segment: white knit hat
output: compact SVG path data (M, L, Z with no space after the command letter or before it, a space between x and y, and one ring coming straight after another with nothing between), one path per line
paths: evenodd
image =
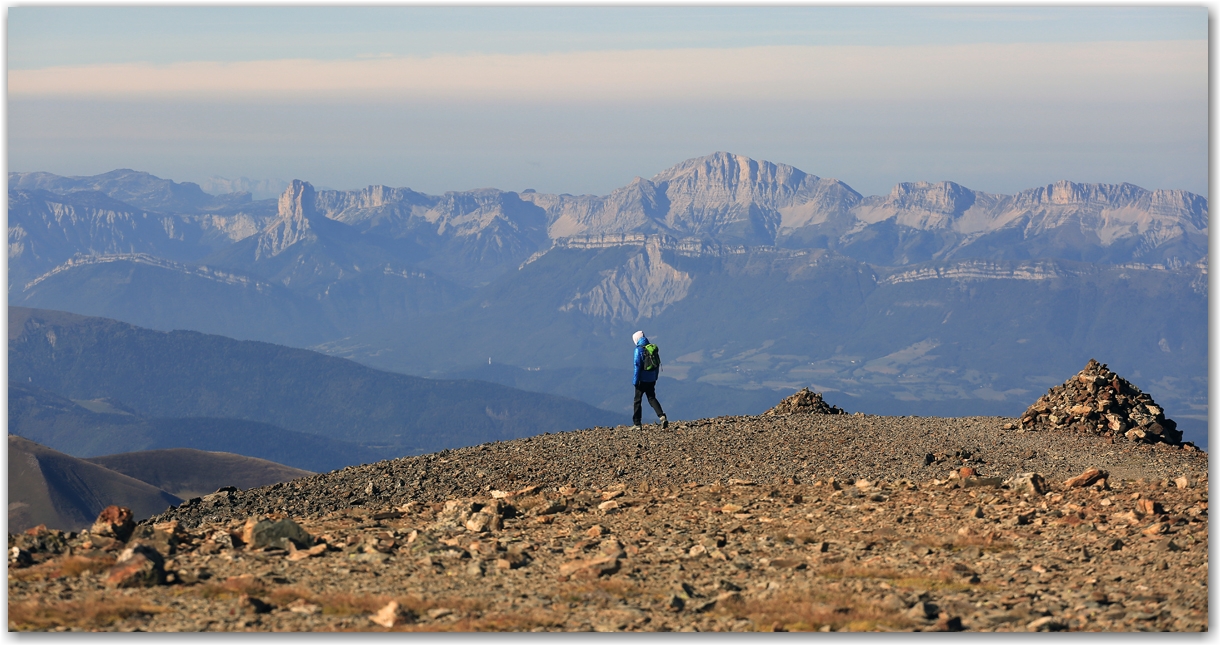
M644 337L644 331L637 331L632 335L633 342L638 344L639 340Z

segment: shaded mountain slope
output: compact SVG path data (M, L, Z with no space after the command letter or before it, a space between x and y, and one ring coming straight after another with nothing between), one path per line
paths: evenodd
M116 453L175 448L184 448L235 453L317 472L397 456L399 451L373 448L317 435L291 431L270 424L238 419L210 418L145 418L121 402L111 399L73 401L38 387L13 383L9 387L9 432L77 457L86 458Z
M473 381L440 381L383 372L350 361L304 350L183 331L157 332L110 320L10 307L9 379L56 392L73 399L114 398L149 417L221 417L268 423L296 431L409 452L455 447L567 429L620 423L626 418L576 401Z
M153 329L168 330L186 328L240 339L306 345L323 341L340 334L318 301L298 294L284 286L244 274L196 265L165 261L152 255L130 255L85 257L63 265L12 295L10 303L73 311L84 315L120 318L128 322Z
M87 461L147 483L184 499L210 494L224 486L233 486L240 489L268 486L314 474L308 471L269 461L226 452L212 452L186 448L176 448L114 454L91 458Z
M169 506L181 503L181 499L142 481L51 449L20 437L10 435L8 446L8 501L9 532L18 532L40 524L63 530L77 530L90 526L104 507L113 504L131 508L137 521L163 511Z

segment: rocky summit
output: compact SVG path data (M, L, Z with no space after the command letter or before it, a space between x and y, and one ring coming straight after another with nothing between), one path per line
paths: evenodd
M9 538L9 630L218 631L1207 631L1208 455L1189 445L1110 440L1097 434L1021 431L1018 419L889 417L785 412L754 417L724 417L633 429L622 425L540 436L358 466L246 491L226 487L133 526L123 509L106 509L92 529L71 534L38 527Z
M1163 409L1157 405L1150 395L1108 369L1106 365L1090 359L1084 369L1061 385L1052 388L1027 409L1021 418L1020 428L1030 430L1067 430L1104 436L1112 441L1125 439L1133 442L1181 444L1182 434L1174 421L1165 417Z
M764 416L771 416L787 414L847 414L841 408L827 404L823 399L821 393L812 392L806 387L786 398L777 405L764 413Z

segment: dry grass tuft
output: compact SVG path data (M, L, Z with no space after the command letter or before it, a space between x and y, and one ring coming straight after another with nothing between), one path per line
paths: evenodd
M473 618L464 618L448 623L432 623L405 625L403 631L483 632L514 632L529 631L536 628L545 628L562 629L565 617L553 611L542 609L530 609L517 612L507 612Z
M69 556L63 560L59 567L60 575L70 577L78 577L86 572L99 573L109 570L115 563L115 558L111 556L107 556L98 558L88 558L80 556Z
M330 615L353 615L372 614L378 611L392 600L391 596L347 593L333 593L314 597L312 601L321 605L323 614Z
M268 601L275 606L283 606L291 603L299 599L303 599L307 601L316 603L315 595L309 591L300 587L293 586L291 587L278 587L272 590L268 597Z
M235 597L245 594L260 597L266 593L266 585L260 580L249 574L233 577L219 583L209 582L198 587L197 593L203 597L213 599Z
M931 575L922 576L890 567L873 568L857 566L833 565L821 568L817 573L820 577L832 579L865 579L882 580L895 587L919 590L933 590L945 592L956 592L970 589L987 591L994 590L994 586L968 583L962 576L947 570L938 571Z
M9 630L40 630L63 626L84 629L94 629L106 627L132 616L154 614L164 612L164 608L139 599L121 595L108 597L93 597L80 600L58 601L31 601L11 603L9 607Z
M752 599L728 599L718 604L713 613L740 619L748 619L765 631L773 631L777 625L788 631L815 631L828 625L835 631L868 631L906 629L913 627L914 623L909 618L871 603L859 601L857 595L847 593L814 595L788 592L764 600Z
M92 572L99 573L107 570L115 564L115 557L110 555L93 558L89 558L81 556L68 556L61 559L53 559L25 569L10 569L9 574L11 580L28 581L34 581L65 577L77 577L86 572Z

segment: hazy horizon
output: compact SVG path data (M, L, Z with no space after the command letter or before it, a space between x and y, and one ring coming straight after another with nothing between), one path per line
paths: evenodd
M1206 7L10 7L8 31L8 170L86 176L128 167L179 181L205 182L209 177L303 180L343 190L381 183L431 193L478 188L600 195L684 160L723 150L841 180L865 195L884 194L899 182L952 181L976 190L1008 194L1058 181L1130 184L1208 194L1208 18Z

